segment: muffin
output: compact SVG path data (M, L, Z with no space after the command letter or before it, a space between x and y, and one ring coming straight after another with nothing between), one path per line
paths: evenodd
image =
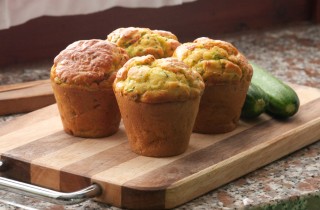
M107 37L108 41L112 42L126 50L130 57L141 56L151 54L156 58L160 58L171 57L174 51L180 44L176 36L170 32L161 30L152 30L148 28L129 27L127 28L119 28L110 33Z
M236 128L241 114L241 109L244 103L246 95L251 79L253 72L252 68L243 54L242 54L231 44L227 42L218 40L213 40L209 38L203 37L195 40L191 43L185 43L179 46L174 53L173 57L174 57L188 65L192 69L198 72L202 77L205 83L205 89L200 104L199 110L193 131L200 133L209 133L209 134L230 132Z
M65 132L75 136L92 138L109 136L113 134L118 130L121 117L113 91L112 86L114 80L117 72L129 58L125 50L108 41L104 40L92 39L94 40L83 40L72 43L55 57L50 76L53 90Z
M151 55L131 58L118 72L113 87L127 134L131 150L140 155L158 157L174 156L182 153L187 149L195 120L199 106L201 96L204 88L204 84L200 75L195 71L189 69L184 63L173 58L167 58L157 59Z

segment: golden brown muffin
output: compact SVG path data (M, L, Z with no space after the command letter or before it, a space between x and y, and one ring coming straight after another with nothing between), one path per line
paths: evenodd
M204 84L200 75L196 72L189 69L184 63L173 58L156 59L152 54L147 56L135 57L129 60L118 72L113 87L120 110L129 141L132 150L138 154L148 156L160 157L177 155L183 153L188 147L190 137L198 109L201 96L204 88Z
M176 36L170 32L161 30L152 30L148 28L129 27L127 28L119 28L110 33L107 37L107 40L112 42L125 49L130 57L141 56L150 54L157 58L163 58L172 56L174 51L180 44Z
M177 48L173 56L182 61L194 70L201 74L206 86L205 90L200 103L199 111L194 128L194 132L205 133L222 133L231 131L235 129L239 120L242 108L251 79L253 71L251 66L243 55L231 44L227 42L218 40L213 40L209 38L203 37L195 40L191 43L184 43Z
M112 88L112 85L117 72L129 58L126 52L121 48L110 42L103 40L94 39L92 40L83 40L72 43L55 57L50 76L52 86L64 128L66 132L75 136L84 137L103 137L111 135L118 130L120 121L120 114Z

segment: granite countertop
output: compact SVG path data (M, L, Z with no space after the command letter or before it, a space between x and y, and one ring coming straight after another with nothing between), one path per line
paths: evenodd
M311 145L266 166L206 194L188 203L177 208L178 209L273 209L319 209L320 203L320 141ZM287 82L320 88L320 26L309 23L298 23L277 28L226 35L211 38L225 40L232 43L252 61L268 70L281 79ZM93 201L87 201L81 204L69 206L63 206L52 204L16 194L0 190L0 208L12 209L119 209ZM0 68L0 84L7 84L48 78L52 60L47 60L30 64L17 65ZM0 117L0 123L9 120L19 115Z

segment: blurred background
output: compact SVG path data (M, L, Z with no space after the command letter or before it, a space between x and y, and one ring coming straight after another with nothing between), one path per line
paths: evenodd
M131 26L146 27L171 31L178 37L180 42L193 41L196 37L207 36L217 39L223 34L243 32L268 28L281 27L288 24L303 22L320 23L320 0L240 0L126 0L115 0L111 1L99 0L20 0L0 0L0 68L10 64L37 61L45 59L51 59L69 44L77 40L94 38L105 39L109 33L117 28Z

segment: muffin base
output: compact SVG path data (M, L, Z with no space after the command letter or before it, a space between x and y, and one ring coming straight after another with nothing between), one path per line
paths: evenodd
M247 91L250 83L246 82L244 83L233 84L211 85L207 85L205 89L200 103L199 110L195 123L193 131L197 133L214 134L230 132L236 128L241 114L241 110L244 103Z
M182 154L188 147L190 138L197 113L199 107L200 97L195 99L182 102L154 103L148 103L138 102L131 100L127 97L116 92L116 96L126 131L130 146L132 151L140 155L156 157L167 157Z
M52 86L65 132L74 136L83 137L94 138L110 136L118 131L121 118L118 106L112 89L92 91L68 86L62 86L52 82Z

